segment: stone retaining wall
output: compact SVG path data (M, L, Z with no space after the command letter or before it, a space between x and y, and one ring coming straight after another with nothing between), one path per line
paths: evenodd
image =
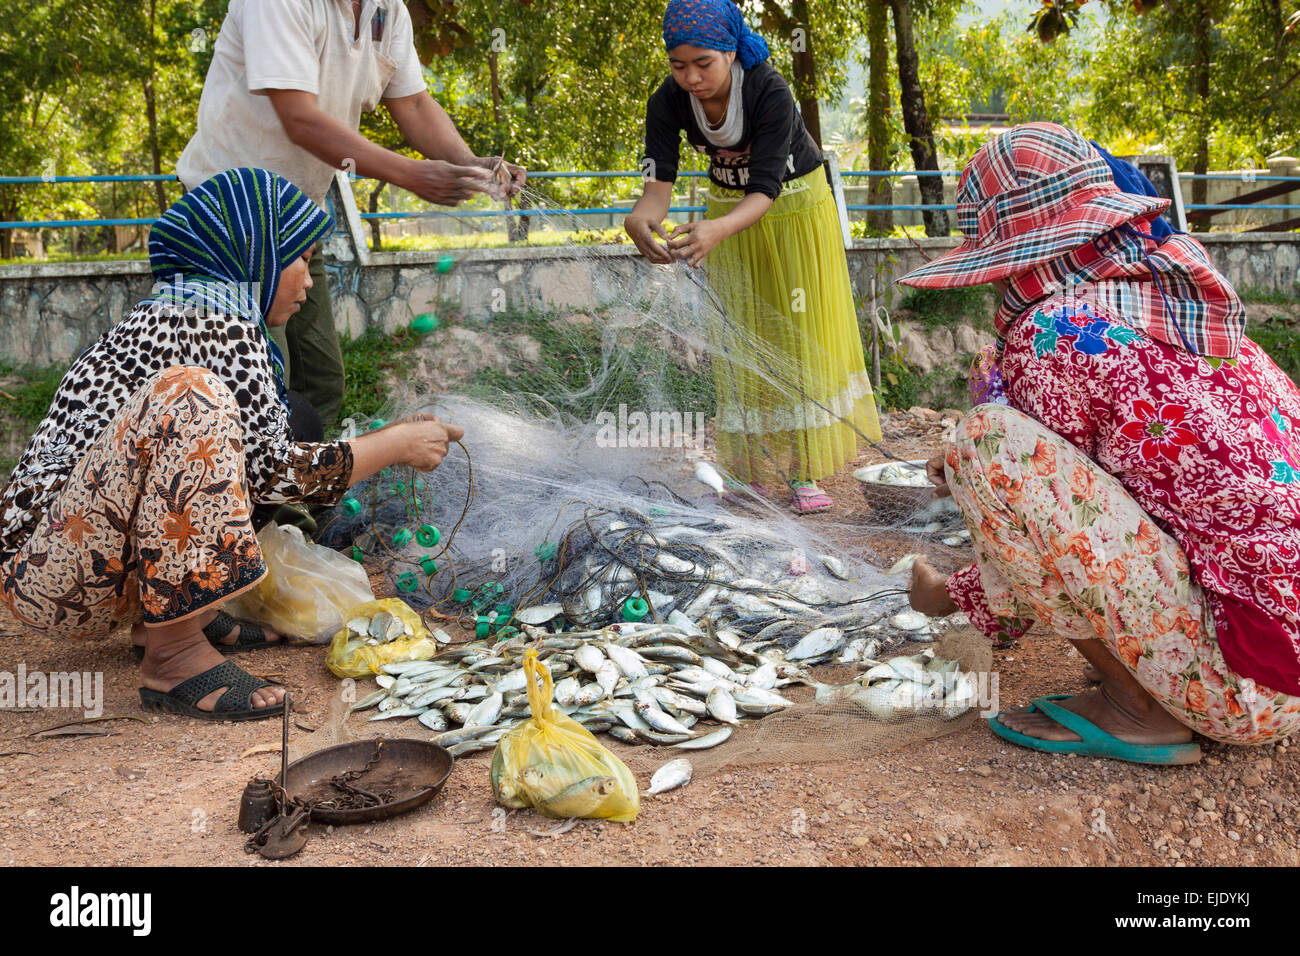
M677 267L649 267L630 245L567 248L508 248L457 252L452 270L440 273L437 252L372 253L356 240L364 234L350 195L335 188L330 194L337 225L326 241L326 259L337 326L355 336L371 326L390 332L443 301L456 307L468 323L486 325L504 309L592 309L629 303L647 295ZM144 261L41 264L0 267L0 359L39 366L68 362L149 293L154 284ZM1202 239L1216 264L1239 287L1291 294L1300 283L1300 233L1209 234ZM895 278L956 244L956 239L857 240L847 255L854 289L864 307L874 291L884 303Z

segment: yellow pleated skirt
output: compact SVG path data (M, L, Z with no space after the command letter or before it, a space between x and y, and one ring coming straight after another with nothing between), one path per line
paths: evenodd
M857 455L859 434L874 442L880 439L879 423L854 305L836 204L821 167L809 174L786 184L768 212L756 224L716 245L703 265L728 314L711 320L712 365L717 393L716 445L719 464L740 481L760 483L817 480L837 473ZM728 213L745 194L710 185L706 216L712 220Z

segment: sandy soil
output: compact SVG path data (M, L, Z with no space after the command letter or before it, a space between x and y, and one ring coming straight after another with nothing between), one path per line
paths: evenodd
M279 740L279 722L203 724L180 717L147 715L139 707L136 670L125 633L86 646L32 637L8 644L0 658L2 670L102 671L107 714L142 718L99 723L109 736L36 739L32 732L82 715L69 711L0 711L0 858L6 864L436 865L550 862L588 864L844 864L1271 865L1300 863L1300 835L1295 828L1298 762L1284 742L1260 748L1233 748L1202 741L1207 758L1193 767L1157 768L1033 753L1006 744L978 723L944 737L859 761L733 768L698 777L682 790L643 800L640 818L632 825L582 821L565 833L549 835L556 823L526 811L507 815L495 807L488 780L489 752L464 758L433 802L403 817L377 824L329 830L313 825L307 849L288 862L270 863L246 854L235 824L239 794L249 777L276 773L278 754L244 752ZM1083 691L1082 661L1068 646L1043 636L994 653L1003 706L1020 705L1041 694ZM303 742L324 720L338 681L323 666L324 649L284 647L237 658L243 667L285 683L297 703L293 741ZM924 455L938 447L943 425L897 416L890 450ZM832 516L808 520L855 522L862 514L851 478L829 483L839 503ZM908 540L876 537L873 545L881 554L908 549ZM952 569L970 555L944 552L942 566Z

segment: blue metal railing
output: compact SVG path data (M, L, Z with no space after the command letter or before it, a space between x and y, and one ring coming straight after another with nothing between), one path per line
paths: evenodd
M376 213L360 212L362 220L390 220L436 218L489 218L506 216L579 215L618 215L627 211L626 207L606 206L535 209L525 207L513 209L439 210ZM174 174L98 174L79 176L0 176L0 184L26 185L72 183L128 183L175 182L179 179ZM0 229L29 229L151 225L157 217L137 218L54 219L0 221ZM640 179L644 175L638 170L610 171L531 171L529 179ZM1300 204L1226 202L1207 204L1185 204L1186 211L1220 211L1241 210L1300 211ZM952 211L957 207L951 203L937 205L907 203L882 205L846 204L846 210L853 212L883 211L896 212ZM958 171L907 171L845 170L839 174L844 178L957 177ZM1180 178L1248 182L1300 182L1300 176L1234 174L1224 173L1204 174L1180 173ZM701 213L707 211L704 205L670 206L671 213ZM685 178L706 178L706 171L682 171L679 176Z

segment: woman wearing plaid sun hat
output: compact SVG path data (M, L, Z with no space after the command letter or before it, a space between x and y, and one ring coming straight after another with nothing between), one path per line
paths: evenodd
M994 283L1004 297L994 319L999 341L993 358L1007 404L980 404L961 422L945 454L930 463L938 495L952 494L970 530L977 563L945 579L922 559L914 566L911 605L931 615L962 611L993 639L1023 636L1033 624L1071 641L1100 677L1100 687L1077 696L1049 696L989 720L996 734L1029 748L1158 764L1194 763L1201 755L1192 732L1229 744L1262 744L1294 733L1300 720L1300 392L1260 348L1244 336L1245 309L1196 240L1179 233L1157 242L1150 228L1167 201L1120 192L1104 159L1084 139L1059 125L1036 123L1014 128L983 146L964 171L957 193L962 245L899 280L918 287L942 288Z
M645 190L624 223L630 237L650 262L669 263L676 259L705 268L727 311L709 333L718 359L713 366L717 398L716 438L719 464L734 478L764 495L768 482L789 482L793 508L800 514L827 510L833 502L816 481L834 474L857 455L857 437L881 438L870 380L866 372L838 215L823 167L822 153L804 126L787 83L768 62L768 45L747 26L732 0L671 0L663 17L663 36L672 73L648 100L646 117ZM670 206L683 130L689 143L710 159L707 218L679 225L668 235L661 226ZM773 364L781 367L779 376L768 374Z

